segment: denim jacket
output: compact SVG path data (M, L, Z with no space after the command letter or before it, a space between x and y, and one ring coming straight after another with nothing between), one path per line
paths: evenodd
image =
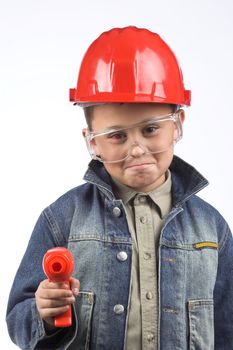
M132 243L122 202L114 197L109 176L102 165L97 161L91 161L85 177L86 183L68 192L43 211L36 224L13 284L9 299L7 314L8 331L13 341L22 349L63 349L119 350L124 349L125 334L127 327L127 314L130 297L131 277ZM228 350L233 349L233 239L228 225L216 210L195 194L209 183L192 167L175 156L170 168L172 176L172 209L167 217L161 234L158 252L159 325L158 334L160 350L209 350L213 349ZM67 246L75 256L75 270L73 276L80 280L82 293L76 299L73 309L73 323L71 327L62 329L53 334L46 335L43 323L35 306L35 292L40 282L45 278L41 263L45 252L53 246Z

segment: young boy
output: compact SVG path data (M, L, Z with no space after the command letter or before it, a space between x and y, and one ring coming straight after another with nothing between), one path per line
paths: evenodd
M43 211L35 227L13 285L8 303L7 322L11 338L21 349L125 349L129 350L150 349L172 350L199 349L233 349L233 343L233 239L229 228L219 212L195 195L209 183L192 167L174 155L174 146L182 136L182 126L185 116L182 106L190 105L190 91L185 90L181 71L173 52L158 35L147 30L134 27L112 29L104 33L92 43L84 56L79 73L77 89L70 89L71 101L83 107L88 127L82 131L92 158L85 176L86 183L68 192ZM70 290L62 283L49 282L45 277L41 264L45 251L56 246L68 247L75 257L75 267ZM67 328L54 328L53 318L67 310L72 303L73 319L72 326Z

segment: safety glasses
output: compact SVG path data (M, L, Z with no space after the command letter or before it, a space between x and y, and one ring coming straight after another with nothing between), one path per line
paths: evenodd
M136 146L138 149L138 154L151 154L164 152L176 143L182 136L182 128L178 112L176 112L161 116L151 118L142 122L137 123L122 127L117 127L113 126L96 132L87 132L85 136L88 149L90 154L93 159L96 159L104 163L115 163L124 161L131 156ZM174 138L174 134L177 136Z

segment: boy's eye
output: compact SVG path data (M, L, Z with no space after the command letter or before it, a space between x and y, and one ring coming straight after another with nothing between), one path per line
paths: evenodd
M116 143L120 143L125 141L127 137L125 133L121 132L114 132L107 135L108 140L109 138L111 142Z
M143 135L146 135L144 136L149 135L147 136L151 135L154 135L157 131L159 128L159 126L154 124L146 126L143 130Z

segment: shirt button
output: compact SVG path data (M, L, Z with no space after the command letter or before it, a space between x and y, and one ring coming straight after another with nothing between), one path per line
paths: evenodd
M140 218L140 222L144 224L147 222L147 218L143 216L141 217Z
M151 258L151 254L147 252L145 252L143 256L145 260L150 260Z
M150 333L149 334L148 332L147 337L148 342L151 342L155 340L155 338L154 334Z
M128 257L127 253L124 251L122 251L117 254L117 259L122 262L126 261Z
M145 196L140 196L139 199L139 201L141 204L146 203L147 199L147 197Z
M124 306L120 304L116 304L114 307L114 309L113 309L115 314L122 314L124 311Z
M118 207L114 207L113 210L113 214L115 217L119 217L121 214L121 209Z
M153 296L152 292L147 292L146 294L146 298L147 300L151 300L153 297Z

